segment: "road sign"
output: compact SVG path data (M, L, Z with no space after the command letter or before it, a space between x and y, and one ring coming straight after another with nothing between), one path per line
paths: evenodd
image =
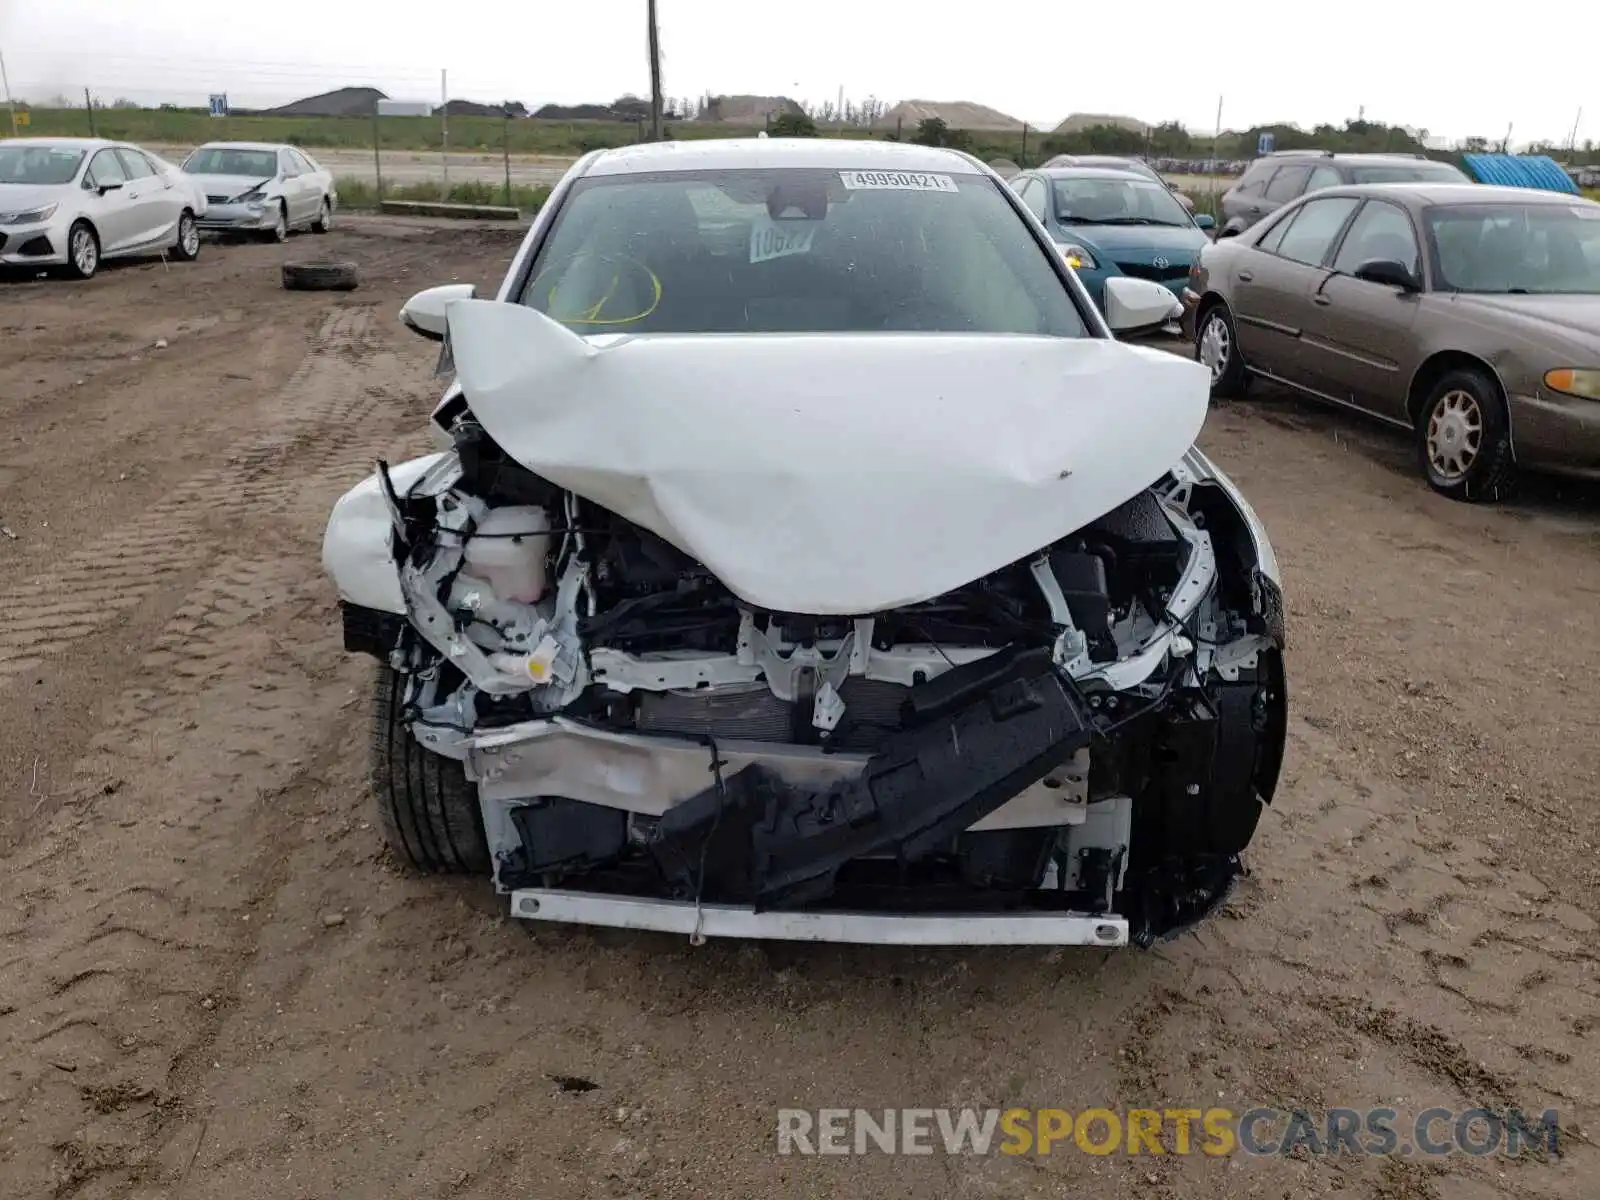
M1262 132L1258 138L1258 155L1267 155L1273 152L1275 144L1275 134L1268 132Z
M209 99L209 115L213 117L226 117L228 113L228 104L226 94L210 94Z
M28 127L31 123L31 116L29 112L25 111L19 111L15 113L15 122L18 127Z

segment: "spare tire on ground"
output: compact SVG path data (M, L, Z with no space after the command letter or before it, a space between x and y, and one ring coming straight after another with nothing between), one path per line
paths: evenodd
M316 291L353 291L360 285L357 264L350 262L312 262L282 265L282 286L289 290Z

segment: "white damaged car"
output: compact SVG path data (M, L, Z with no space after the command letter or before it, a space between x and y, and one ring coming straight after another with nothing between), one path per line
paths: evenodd
M492 301L456 284L419 293L401 312L409 327L443 342L440 369L456 378L431 419L441 452L378 470L337 502L325 534L324 565L340 592L346 648L378 658L373 786L389 846L418 869L490 873L517 917L728 936L890 943L1144 944L1193 924L1225 897L1278 778L1285 740L1284 614L1278 567L1261 523L1235 487L1192 446L1205 418L1210 377L1198 364L1112 336L1159 328L1173 317L1171 292L1146 280L1110 280L1104 320L1037 222L987 166L954 151L868 141L750 139L631 147L583 157L554 190Z

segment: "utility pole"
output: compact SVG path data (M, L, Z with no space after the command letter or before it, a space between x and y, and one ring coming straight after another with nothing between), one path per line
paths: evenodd
M443 163L443 179L444 199L449 200L448 128L448 103L447 70L441 69L441 148Z
M1218 153L1222 124L1223 96L1219 95L1211 157L1211 168L1210 191L1212 207L1216 210L1217 178L1220 167L1218 159Z
M511 207L511 172L509 160L509 128L511 120L511 110L508 105L503 111L503 164L504 170L505 206Z
M662 93L659 43L656 0L647 0L648 46L651 86L650 114L651 128L651 140L657 142L663 140L662 115Z
M1581 123L1583 108L1579 106L1569 137L1569 155L1576 152L1578 130Z
M381 204L383 197L383 182L381 156L381 142L378 105L374 101L373 116L373 138L374 160L377 197Z
M3 53L0 53L0 86L3 90L10 117L11 135L16 137L18 128L15 105L9 89L9 82L4 62Z
M89 88L85 87L84 92L88 119L89 133L90 137L97 137L94 114L93 103Z

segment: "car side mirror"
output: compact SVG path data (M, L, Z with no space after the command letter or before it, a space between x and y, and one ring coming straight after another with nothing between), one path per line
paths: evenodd
M1203 230L1212 230L1215 226L1215 219L1211 214L1201 213L1195 215L1194 219L1197 227Z
M447 332L447 308L454 302L473 299L477 293L473 284L451 284L433 287L414 294L403 306L400 313L400 321L415 333L430 340L443 341Z
M1242 230L1229 224L1216 233L1216 239L1230 238L1237 237Z
M121 189L124 185L120 182L108 182L95 185L95 189L99 195L103 196L112 191Z
M1104 311L1108 326L1118 335L1155 331L1182 316L1182 304L1171 290L1156 282L1128 277L1111 277L1104 282Z
M1361 264L1354 273L1356 278L1377 284L1395 287L1407 292L1417 292L1421 290L1420 283L1407 267L1397 261L1387 260L1373 260Z

